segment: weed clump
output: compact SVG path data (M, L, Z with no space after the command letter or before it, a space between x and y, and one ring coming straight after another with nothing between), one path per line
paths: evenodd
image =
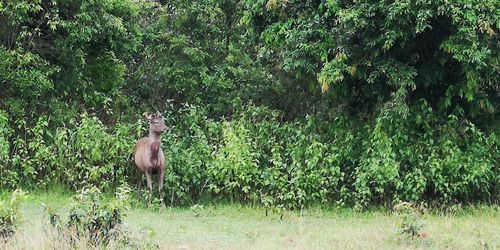
M398 213L401 219L400 224L398 230L398 241L405 243L429 244L432 242L429 238L428 234L422 230L424 225L421 216L422 215L421 210L417 208L414 204L407 202L402 202L394 206L395 211Z
M25 199L27 194L19 189L14 191L11 195L10 201L6 204L0 201L0 240L4 240L12 237L15 233L18 225L20 221L20 206Z
M73 197L74 203L70 210L67 221L63 221L58 213L50 207L44 205L46 214L52 227L56 233L56 237L62 242L69 241L69 245L73 246L88 246L92 247L107 246L118 244L123 245L132 246L139 242L132 238L130 233L123 224L123 221L129 208L129 201L130 188L126 185L122 185L117 189L116 196L111 199L106 199L98 188L93 186L81 189L78 194Z

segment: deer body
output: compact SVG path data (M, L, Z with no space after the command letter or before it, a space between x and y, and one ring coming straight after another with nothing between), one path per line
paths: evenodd
M155 173L158 177L158 189L160 196L160 200L163 204L163 193L162 195L165 165L165 157L161 147L161 133L165 132L166 127L162 116L158 112L152 115L146 112L144 116L150 123L149 136L139 139L134 148L134 161L137 168L141 175L146 174L147 186L149 193L148 202L151 203L152 185L152 177ZM139 178L139 182L138 185L140 190L142 178Z

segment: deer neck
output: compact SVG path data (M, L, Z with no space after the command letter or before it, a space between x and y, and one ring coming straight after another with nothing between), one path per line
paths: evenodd
M149 138L150 144L149 148L150 152L150 158L152 166L155 167L159 166L160 162L159 155L160 150L161 152L161 144L160 133L157 133L150 130Z
M150 131L149 134L149 139L151 143L158 142L162 141L161 140L161 134L153 131Z

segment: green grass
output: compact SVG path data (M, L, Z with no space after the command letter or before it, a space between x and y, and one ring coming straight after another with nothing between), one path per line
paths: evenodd
M398 240L398 229L401 217L390 211L384 210L365 212L358 212L348 209L328 209L312 208L299 212L286 212L281 221L278 214L265 215L265 210L261 208L231 204L193 206L189 208L166 208L157 210L136 207L129 212L125 223L131 230L142 234L145 239L158 245L160 249L371 249L500 249L499 227L500 223L500 210L498 206L485 206L461 208L455 209L453 213L445 213L429 212L424 214L421 219L424 224L422 231L427 234L427 240ZM40 204L44 203L64 212L69 208L71 193L56 189L48 192L36 192L31 194L22 207L23 219L15 244L8 244L6 248L47 248L48 244L40 244L45 238L46 221Z

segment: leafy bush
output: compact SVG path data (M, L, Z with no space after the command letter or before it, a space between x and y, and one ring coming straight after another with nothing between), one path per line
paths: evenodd
M421 230L423 226L423 224L420 219L418 211L413 207L413 204L406 202L402 202L395 205L394 209L401 215L401 223L399 227L399 232L402 237L412 238L412 239L416 238L421 234Z
M296 122L278 122L279 114L259 107L250 107L235 113L231 121L215 121L205 117L202 110L193 107L185 109L165 140L169 165L174 171L164 188L174 193L182 201L195 201L200 195L206 193L214 197L296 208L309 204L335 202L339 204L357 204L363 206L375 202L391 203L403 200L417 201L438 199L445 201L471 199L466 194L457 191L474 189L478 199L488 199L495 196L495 176L491 174L498 170L495 166L495 159L492 154L496 146L495 135L486 136L466 122L450 126L449 122L443 122L432 117L430 108L424 101L420 106L411 108L412 119L389 117L379 119L373 129L368 126L354 126L345 118L338 118L330 123L312 117ZM458 146L457 151L450 155L464 160L444 166L440 169L429 170L431 162L446 162L446 158L438 158L444 148L436 139L459 142L458 137L449 138L457 129L469 132L461 135L471 142ZM466 159L472 156L476 163L483 162L481 166L469 165L466 172L467 178L459 179L450 175L457 164L470 164ZM440 184L437 178L448 178L442 181L449 187L462 184L461 189L435 190ZM188 177L175 179L172 175ZM482 144L481 148L468 146ZM475 187L474 182L483 183Z
M256 153L253 147L253 143L247 129L241 123L237 122L222 122L222 139L220 143L213 153L213 163L207 168L208 175L211 181L210 189L217 193L222 193L229 197L240 197L244 198L251 190L258 175L258 164L255 157Z
M11 195L10 199L7 204L1 201L0 202L0 240L8 238L14 235L16 231L17 227L20 222L20 206L25 199L26 195L22 190L19 189L14 191Z
M207 198L266 204L287 209L295 209L315 203L329 203L364 206L375 203L392 204L401 201L480 201L495 200L498 195L498 139L495 133L487 134L467 120L451 115L445 120L435 118L428 104L424 100L417 106L411 106L407 118L397 116L383 115L372 124L355 123L351 117L341 116L329 121L312 116L293 121L280 121L281 113L261 107L249 106L235 112L230 120L216 120L208 118L206 109L187 105L180 109L168 111L165 116L170 127L162 138L167 161L165 183L165 197L172 205L195 203ZM133 143L144 134L146 124L142 120L134 124L119 122L110 130L95 116L83 114L79 119L52 131L50 118L41 116L31 129L21 120L15 121L26 134L26 139L15 134L3 114L2 140L9 142L3 152L2 185L9 188L29 185L43 186L52 183L61 183L74 189L90 184L104 190L116 187L120 182L130 182L137 173L131 159Z
M418 201L423 199L436 198L445 202L453 200L471 200L470 191L474 193L475 200L487 200L498 195L495 191L495 180L498 173L498 163L494 153L499 145L496 139L496 134L487 135L482 132L470 122L466 120L459 120L457 116L451 114L446 121L437 120L431 115L432 109L424 102L418 107L414 107L410 114L414 119L390 118L378 119L371 136L365 143L366 147L361 163L357 173L356 186L359 201L384 200L388 203L397 202L403 200Z
M126 185L122 185L117 190L115 198L108 201L103 197L99 189L95 187L82 188L74 198L74 203L70 210L67 222L62 220L55 210L45 206L51 225L59 232L61 238L70 238L72 242L80 241L83 239L88 240L89 246L100 246L109 244L112 241L126 241L125 230L122 226L123 220L129 208L129 198L130 188Z
M210 164L212 157L212 145L210 139L214 140L215 133L213 130L218 129L218 125L207 118L205 110L200 107L186 105L175 112L171 110L165 117L168 128L166 133L162 136L163 142L162 146L167 159L166 168L165 193L170 196L170 200L176 204L181 204L202 198L208 188L207 168Z
M18 173L9 169L10 164L10 154L11 146L9 141L12 131L10 127L8 117L6 113L0 110L0 186L4 187L10 184L15 182L15 176Z
M400 202L393 207L400 218L400 224L398 230L398 241L404 243L415 244L413 243L421 244L425 244L428 246L433 243L431 239L430 239L428 234L422 230L424 226L421 211L414 204L407 202Z
M9 127L5 127L2 138L8 141L13 140L12 150L5 157L6 161L2 161L5 165L2 169L2 185L8 187L17 187L21 181L26 183L22 186L45 186L52 184L61 183L71 188L76 189L88 184L91 184L103 189L109 188L127 179L132 169L130 163L131 150L135 139L134 132L130 124L117 124L113 132L108 132L108 128L101 123L96 117L89 117L86 113L82 114L78 123L74 121L65 127L60 127L51 132L49 118L45 116L40 116L34 126L30 129L24 120L17 120L18 128L25 131L25 138L19 137L8 137Z

